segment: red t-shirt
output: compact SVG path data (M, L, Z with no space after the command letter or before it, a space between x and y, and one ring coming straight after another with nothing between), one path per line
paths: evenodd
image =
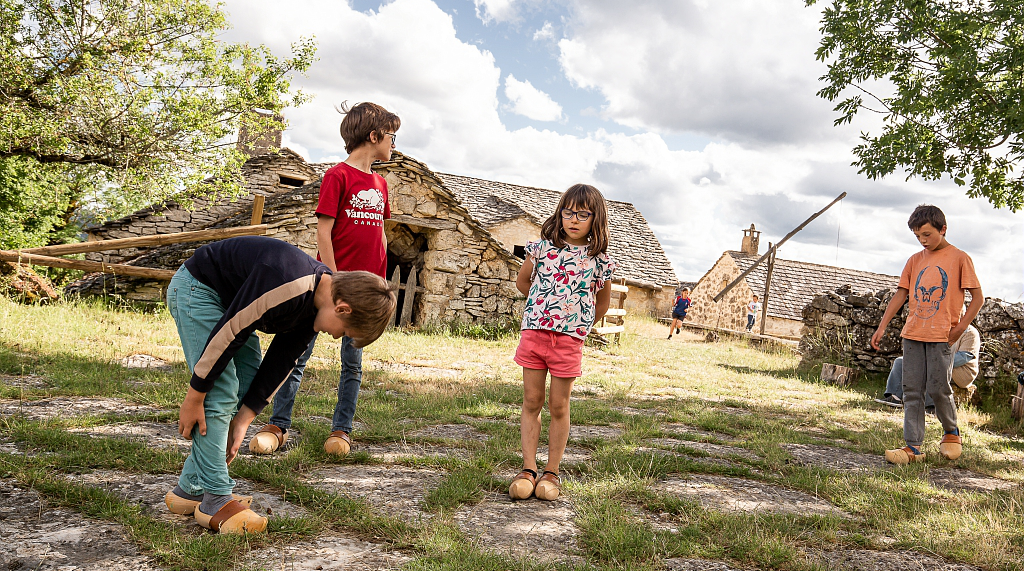
M390 218L387 185L383 177L377 174L365 173L343 162L329 169L323 177L316 214L335 218L331 238L336 266L339 271L365 270L386 278L387 254L383 241L384 220Z

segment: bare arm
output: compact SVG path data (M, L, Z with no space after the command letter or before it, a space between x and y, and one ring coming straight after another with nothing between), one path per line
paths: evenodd
M985 301L981 288L969 288L967 291L971 292L972 299L964 315L956 326L951 329L948 340L950 345L955 344L970 324L977 316Z
M889 302L877 329L871 338L871 347L877 351L881 340L889 323L906 301L909 293L907 289L903 288L898 288L896 292Z
M596 293L596 298L595 321L603 318L609 308L611 295L611 281L606 281L605 285Z
M522 265L516 280L517 289L524 295L528 295L532 282L532 276L534 268L534 259L529 255L527 255Z
M317 215L317 247L322 262L333 272L337 271L332 242L331 237L335 219L328 216Z
M382 241L385 254L385 258L386 257L388 244L386 233L382 226L381 230L382 236Z
M243 404L230 422L227 446L226 463L230 464L236 456L246 435L247 430L257 415L252 409Z

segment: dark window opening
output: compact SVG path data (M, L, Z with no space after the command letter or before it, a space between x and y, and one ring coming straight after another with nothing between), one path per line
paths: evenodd
M513 249L513 255L518 258L523 259L526 257L525 246L523 245L515 245Z
M306 184L304 180L284 176L280 176L280 184L284 186L296 187L300 187Z

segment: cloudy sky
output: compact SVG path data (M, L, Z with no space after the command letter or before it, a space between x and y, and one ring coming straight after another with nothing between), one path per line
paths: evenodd
M300 108L288 110L284 144L313 161L344 159L335 106L344 100L378 102L403 118L396 148L438 171L561 190L578 181L596 185L610 199L633 202L649 221L681 279L697 281L727 249L739 249L742 229L753 223L762 231L762 251L843 191L850 195L784 245L779 257L898 275L907 257L920 249L905 221L916 204L937 203L947 214L950 242L972 255L987 296L1024 301L1024 215L994 210L986 201L967 199L963 190L947 181L866 180L850 164L859 132L877 127L869 116L841 128L832 127L833 106L815 95L825 65L813 59L819 39L817 10L798 0L673 0L400 0L302 1L229 0L224 4L234 27L225 39L265 44L282 56L299 36L316 36L319 61L293 84L315 97Z

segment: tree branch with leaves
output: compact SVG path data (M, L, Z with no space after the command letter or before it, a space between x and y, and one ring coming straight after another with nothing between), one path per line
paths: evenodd
M967 187L968 197L984 197L996 207L1016 211L1024 207L1024 66L1024 0L834 0L822 11L821 42L815 56L829 66L821 80L826 84L817 95L837 103L835 125L850 124L861 110L880 112L884 121L880 134L861 133L861 142L853 149L860 172L875 180L899 170L932 181L948 175L956 184ZM817 0L806 0L807 5L817 4Z

